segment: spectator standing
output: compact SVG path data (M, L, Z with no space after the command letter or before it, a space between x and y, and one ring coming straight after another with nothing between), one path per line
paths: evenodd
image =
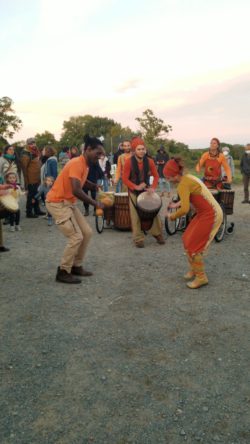
M5 247L4 248L3 242L3 238L2 221L0 217L0 253L9 251L9 249ZM0 196L4 196L4 195L8 194L8 190L12 188L12 186L8 184L0 184ZM5 214L2 216L4 217L7 215Z
M7 145L4 149L3 155L0 158L0 183L4 184L5 180L5 176L9 173L15 173L20 180L19 173L19 169L18 160L15 151L14 147L11 145Z
M99 182L100 185L103 186L103 191L106 192L109 190L109 181L111 178L111 165L109 161L107 156L103 154L100 158L99 161L99 165L103 173L103 177Z
M124 169L125 161L130 158L132 154L131 149L131 142L128 140L124 140L122 144L122 148L123 152L119 155L115 175L115 177L116 193L123 192L127 192L128 190L127 186L123 184L122 178Z
M72 146L70 150L70 159L77 157L80 155L78 148L76 146Z
M60 152L58 157L59 159L59 165L62 170L65 165L70 159L69 147L64 147L61 152Z
M31 218L36 218L40 215L45 215L46 213L40 210L39 203L35 197L37 193L40 182L41 168L40 154L38 149L34 138L28 138L26 143L26 147L22 151L20 160L24 178L25 189L27 190L26 216L26 217Z
M118 149L116 153L114 153L113 159L113 163L117 165L119 156L122 154L123 154L124 150L123 152L123 143L120 143L118 147Z
M165 177L163 173L163 170L165 165L169 159L169 155L165 150L164 146L162 145L161 145L157 152L155 160L156 166L157 164L157 169L159 176L159 185L161 194L163 197L165 191L167 192L167 196L169 197L171 188L170 183Z
M56 155L56 149L51 146L49 146L44 149L44 156L46 160L41 169L41 180L42 184L43 182L46 177L53 177L55 181L56 177L57 179L58 171L58 161Z
M249 193L250 173L250 143L245 146L245 151L241 159L240 166L241 171L243 180L244 192L244 199L242 202L243 204L248 203L250 203L249 198Z
M230 168L232 176L232 180L234 178L235 170L234 162L233 158L230 154L230 148L226 146L222 148L222 152L224 155ZM222 165L222 179L227 178L226 172Z

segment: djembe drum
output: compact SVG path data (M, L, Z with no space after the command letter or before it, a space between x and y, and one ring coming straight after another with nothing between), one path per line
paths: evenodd
M147 231L151 229L153 222L154 218L156 217L160 210L162 205L162 201L160 197L156 192L152 193L147 191L140 194L137 199L136 209L141 221L141 227L143 231Z
M17 199L12 195L10 194L5 194L7 195L0 196L0 219L4 219L10 211L14 213L17 212L19 208Z
M115 202L114 206L115 210L114 219L114 227L121 230L130 230L131 228L131 223L129 207L129 197L127 192L122 192L124 193L115 193Z

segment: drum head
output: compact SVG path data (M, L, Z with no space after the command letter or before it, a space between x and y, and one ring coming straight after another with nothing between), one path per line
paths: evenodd
M128 196L128 192L122 192L120 193L115 193L115 196Z
M141 209L147 211L153 211L157 210L161 208L162 202L160 196L156 193L151 193L146 191L140 194L137 199L137 206Z
M5 208L5 209L9 211L14 212L18 211L18 202L12 195L8 194L7 195L1 196L0 201L1 199L1 203Z

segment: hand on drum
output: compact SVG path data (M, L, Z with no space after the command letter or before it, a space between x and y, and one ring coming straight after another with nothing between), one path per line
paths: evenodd
M177 203L173 202L170 202L168 206L168 210L169 208L174 209L179 208L181 206L180 202L175 202Z
M166 211L165 216L165 218L172 219L170 217L172 213L168 211Z
M155 191L155 189L151 187L147 187L149 188L145 188L147 189L145 190L151 194L153 194Z
M96 209L100 208L98 209L104 209L105 206L102 202L98 201L96 205Z
M146 189L147 186L145 182L140 183L139 185L135 185L135 190L140 191L144 191L142 190Z

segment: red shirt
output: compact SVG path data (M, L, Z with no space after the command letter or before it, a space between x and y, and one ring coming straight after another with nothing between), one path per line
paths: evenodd
M125 161L122 177L122 180L125 185L133 192L136 188L136 184L135 184L131 181L129 179L131 172L131 158L130 158ZM150 175L154 177L153 183L151 187L155 189L156 189L158 183L159 177L154 161L150 158L148 158L149 164L149 169ZM139 170L142 171L143 169L143 158L142 161L137 161L138 163Z

